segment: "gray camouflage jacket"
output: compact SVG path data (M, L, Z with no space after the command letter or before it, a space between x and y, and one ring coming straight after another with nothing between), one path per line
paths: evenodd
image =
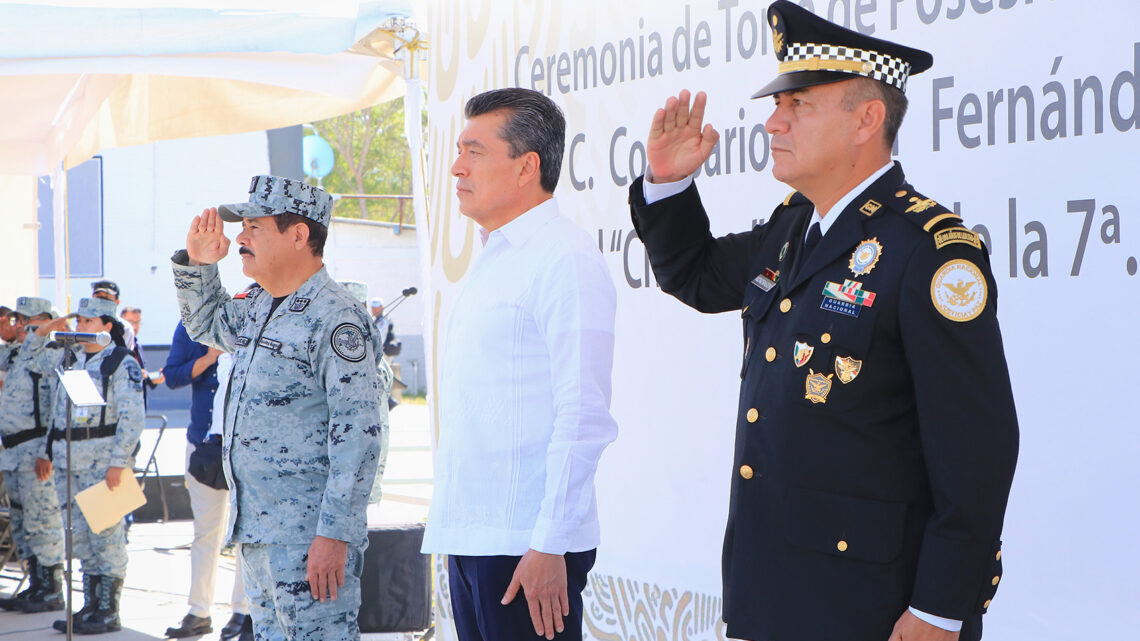
M233 367L225 406L223 466L231 487L228 537L234 543L277 544L308 544L317 535L361 545L366 543L366 505L381 458L381 444L388 427L386 398L392 381L389 374L377 368L366 310L321 269L270 313L273 296L256 287L242 300L234 300L223 290L216 265L190 266L184 249L171 258L183 324L192 340L233 353Z
M108 381L104 408L78 408L73 411L72 428L99 427L101 416L106 425L117 423L116 432L111 436L72 442L70 461L66 454L66 444L61 437L53 440L54 464L61 468L81 470L86 469L105 470L109 467L133 467L135 449L145 425L142 370L133 356L127 355L121 362ZM103 360L116 348L113 344L93 354L87 354L79 345L62 348L46 347L47 339L29 333L21 350L29 350L27 365L29 370L40 374L52 382L53 390L51 428L61 430L66 429L68 396L59 384L54 370L61 365L66 349L75 354L77 361L68 369L85 369L102 394L102 376L100 370Z
M35 428L39 417L39 427L50 428L55 374L44 375L28 370L29 360L34 357L45 339L29 333L27 338L28 348L20 350L9 365L0 394L0 436L9 437ZM46 434L19 444L14 447L0 450L0 471L31 470L36 459L45 456ZM38 408L34 401L38 395Z

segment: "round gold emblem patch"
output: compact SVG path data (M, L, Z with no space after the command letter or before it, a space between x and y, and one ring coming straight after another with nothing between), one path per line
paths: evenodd
M985 307L988 295L986 282L983 273L971 262L960 258L946 262L936 273L931 281L931 295L934 306L947 319L958 322L965 322L976 318Z

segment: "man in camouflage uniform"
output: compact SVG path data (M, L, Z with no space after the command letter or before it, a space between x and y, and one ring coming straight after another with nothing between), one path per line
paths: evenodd
M0 466L8 493L13 539L20 558L27 560L29 588L12 599L0 599L0 609L39 612L63 609L61 579L64 545L59 503L50 473L37 478L36 461L44 455L48 425L50 418L54 376L43 376L28 370L29 359L36 353L33 349L20 349L29 322L51 321L51 302L43 298L20 297L13 315L13 357L0 396L0 432L3 448L0 452Z
M185 249L171 258L183 322L192 339L234 354L223 436L225 473L231 486L229 540L241 545L249 599L257 638L271 641L290 639L354 640L359 638L360 576L367 539L365 509L380 459L381 439L387 428L386 398L391 378L378 372L368 316L360 304L328 275L321 258L333 201L326 192L295 180L259 175L252 180L249 202L207 209L192 222ZM221 221L241 222L243 230L237 237L244 273L260 284L243 300L232 300L221 286L216 265L229 251Z

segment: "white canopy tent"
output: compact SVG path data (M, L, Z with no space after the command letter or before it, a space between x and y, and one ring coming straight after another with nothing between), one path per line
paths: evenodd
M0 177L52 175L54 188L55 274L66 274L65 171L104 149L168 139L229 134L288 126L352 112L405 94L405 77L415 79L423 44L409 0L352 1L250 0L239 3L187 0L176 3L123 0L98 6L90 2L59 1L0 5ZM67 309L66 278L56 278L56 305ZM407 122L420 123L418 89L406 104L417 111ZM4 215L34 222L34 212L8 210ZM35 259L10 268L35 270ZM6 202L27 203L22 193ZM422 178L416 177L415 190L422 191ZM409 135L409 143L418 144L419 136Z

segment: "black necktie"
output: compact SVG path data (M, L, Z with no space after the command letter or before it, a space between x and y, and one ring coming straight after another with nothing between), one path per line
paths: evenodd
M804 244L795 261L793 272L794 275L798 275L805 265L811 252L820 241L822 234L819 222L815 222L809 229L808 233L804 241Z
M805 261L812 251L818 244L822 236L820 222L816 222L810 227L805 240L803 254L803 258Z

